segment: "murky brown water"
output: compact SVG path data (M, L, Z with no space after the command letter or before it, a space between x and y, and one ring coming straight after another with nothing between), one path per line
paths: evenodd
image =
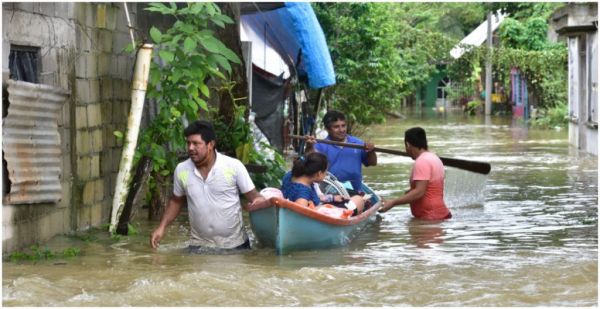
M148 235L156 223L139 221L140 234L118 241L109 240L104 231L93 234L96 239L85 241L62 236L54 238L47 246L54 251L76 246L82 249L83 256L65 260L30 263L3 262L3 306L598 306L598 179L597 158L580 152L567 145L567 131L543 131L528 129L505 118L492 118L486 125L483 119L433 115L405 120L389 120L386 126L372 127L369 133L378 147L403 150L403 131L411 126L420 125L427 130L431 150L443 156L485 161L492 163L492 173L486 178L454 169L447 169L447 200L454 217L442 223L427 223L412 219L408 207L398 207L384 214L348 247L330 250L300 252L278 257L272 249L258 248L244 254L226 255L185 255L180 252L186 245L188 231L186 219L182 216L171 227L160 249L154 253L148 246ZM395 196L406 190L412 159L380 153L379 166L365 169L365 181L385 197Z

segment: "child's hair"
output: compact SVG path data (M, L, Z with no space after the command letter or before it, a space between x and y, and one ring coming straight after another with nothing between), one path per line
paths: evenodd
M327 169L328 163L327 158L324 154L317 152L313 152L303 157L299 157L294 161L292 169L292 174L294 177L307 176L311 176L315 174L320 171L325 172Z

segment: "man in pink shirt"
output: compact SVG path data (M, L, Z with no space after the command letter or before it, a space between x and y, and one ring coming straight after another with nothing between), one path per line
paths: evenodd
M426 135L425 130L419 127L415 127L405 131L405 145L406 151L415 162L411 173L410 182L410 190L403 195L395 199L385 201L379 212L385 212L397 205L410 203L411 212L413 216L419 219L432 220L439 220L451 218L452 216L445 204L443 199L444 183L444 167L439 157L428 151Z

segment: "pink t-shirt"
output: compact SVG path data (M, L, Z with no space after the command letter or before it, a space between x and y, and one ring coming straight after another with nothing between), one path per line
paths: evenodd
M424 196L417 200L410 203L411 211L414 217L421 219L434 220L439 220L447 218L450 213L443 200L444 180L444 166L438 156L427 151L418 156L414 164L410 179L411 189L415 189L415 180L427 180L428 184Z

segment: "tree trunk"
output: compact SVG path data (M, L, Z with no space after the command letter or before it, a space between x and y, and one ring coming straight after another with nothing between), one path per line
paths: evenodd
M152 161L150 157L143 156L137 165L135 174L130 185L129 192L120 217L118 223L116 230L117 234L124 235L128 235L128 225L135 216L141 199L143 198L143 187L147 182L150 174Z
M151 172L157 184L157 188L153 191L151 200L150 204L149 215L149 220L154 221L158 221L162 216L164 212L169 199L172 193L172 185L168 178L166 178L158 174L159 173Z
M233 24L229 24L224 28L218 28L216 31L216 36L241 59L241 64L236 64L232 63L231 81L235 82L230 95L226 89L224 89L218 93L220 99L219 106L219 114L225 121L225 123L230 123L234 114L234 104L240 105L249 106L248 89L248 85L246 75L246 68L241 46L239 29L240 25L240 3L228 3L222 2L217 4L220 8L223 14L232 18L236 22Z

